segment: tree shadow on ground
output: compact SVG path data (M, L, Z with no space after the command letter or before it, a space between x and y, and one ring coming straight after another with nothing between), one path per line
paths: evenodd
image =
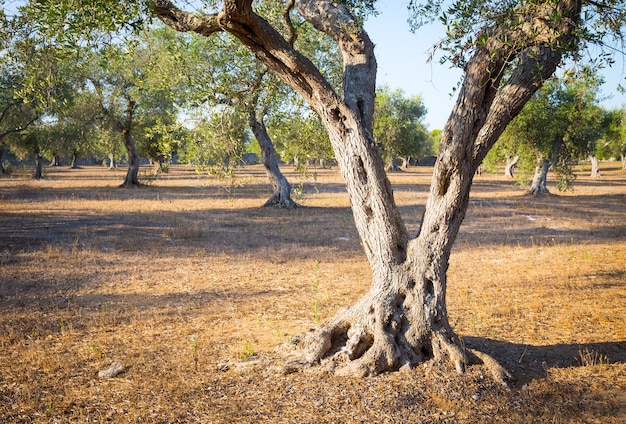
M604 364L626 363L626 341L618 342L605 342L574 344L560 344L541 346L508 342L479 337L466 336L462 338L466 347L479 350L490 355L502 365L514 376L517 388L521 388L532 380L545 378L550 368L563 368Z

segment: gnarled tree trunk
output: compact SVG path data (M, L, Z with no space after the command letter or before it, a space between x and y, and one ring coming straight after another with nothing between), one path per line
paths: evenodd
M446 274L450 252L467 208L472 180L477 168L506 126L556 68L562 55L545 46L555 43L555 35L571 29L554 28L554 12L569 17L566 26L578 21L579 3L571 0L548 4L538 11L546 14L531 25L513 30L506 26L486 28L483 34L485 42L478 46L466 66L466 76L457 101L443 132L429 195L419 232L415 237L408 234L395 203L383 160L372 135L376 66L372 42L347 9L338 3L322 0L296 0L299 14L317 29L334 38L341 50L344 63L343 96L339 96L310 60L298 53L270 24L253 13L250 1L225 1L223 10L215 15L196 16L179 10L166 0L154 0L157 16L175 29L208 35L223 30L233 35L262 62L308 101L325 125L350 197L355 224L372 271L372 287L356 304L340 312L301 338L293 365L310 365L320 363L338 373L368 375L415 365L431 359L449 359L461 373L467 361L467 356L449 323L446 305ZM492 369L500 380L507 373L495 364ZM504 68L514 63L515 67L506 73Z

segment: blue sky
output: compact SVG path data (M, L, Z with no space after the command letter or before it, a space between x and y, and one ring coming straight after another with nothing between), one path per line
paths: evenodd
M414 34L409 31L407 5L409 1L397 0L380 0L377 4L380 15L366 22L365 28L376 46L375 51L378 64L378 86L385 84L393 89L400 88L408 95L421 95L428 110L425 120L429 130L442 129L451 111L454 101L450 94L461 78L461 70L451 69L448 64L440 65L437 58L430 63L426 63L430 49L445 33L441 24L421 28ZM602 71L606 81L602 89L602 95L611 97L601 103L608 108L626 105L626 94L615 91L619 83L626 87L626 64L624 58L617 58L613 68Z

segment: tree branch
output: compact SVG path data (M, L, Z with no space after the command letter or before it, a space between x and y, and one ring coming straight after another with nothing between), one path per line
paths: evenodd
M207 37L217 32L224 31L219 24L217 14L209 14L197 15L189 12L183 11L178 8L169 0L151 0L152 12L166 25L180 32L194 32Z
M337 42L342 54L344 72L343 79L343 92L344 101L349 107L358 112L365 129L371 133L373 123L372 119L374 108L377 65L374 53L374 45L367 34L356 19L344 5L327 0L297 0L298 12L318 30L328 35Z

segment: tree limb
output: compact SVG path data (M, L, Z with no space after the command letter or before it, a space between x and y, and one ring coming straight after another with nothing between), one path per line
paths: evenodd
M178 8L169 0L151 0L152 12L164 23L174 29L181 32L194 32L205 36L209 36L217 32L224 31L219 24L217 14L209 14L197 15L189 12L183 11Z

